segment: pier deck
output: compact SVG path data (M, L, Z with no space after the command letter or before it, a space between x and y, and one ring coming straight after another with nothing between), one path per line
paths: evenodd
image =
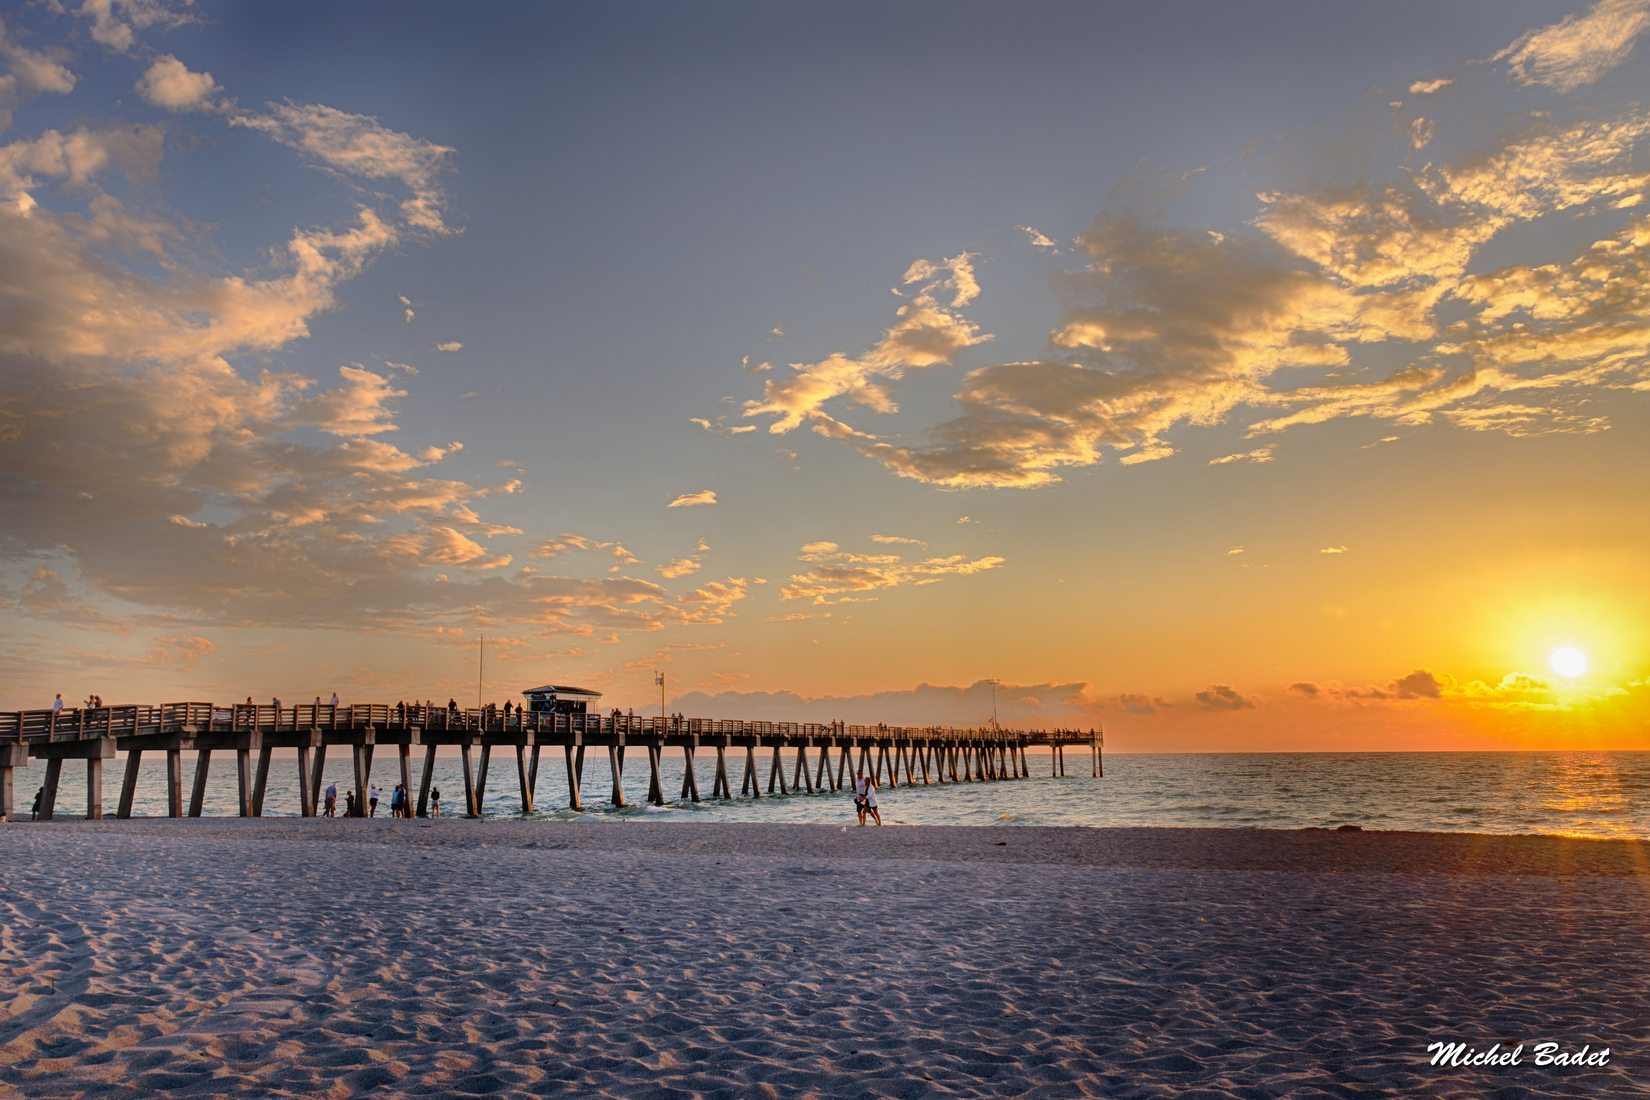
M567 776L570 809L581 810L585 757L588 749L606 750L613 805L626 805L623 779L626 749L645 751L649 765L648 802L665 804L661 767L665 750L681 749L686 766L679 798L699 802L702 796L695 764L699 749L715 751L709 798L763 797L764 777L758 754L767 754L766 794L843 790L861 768L889 787L903 785L1002 781L1029 777L1028 747L1049 747L1051 775L1065 775L1065 747L1086 746L1091 750L1093 775L1103 775L1102 734L1097 730L1025 730L770 722L611 715L510 714L490 708L464 710L405 704L285 706L191 702L0 713L0 820L16 814L13 771L36 758L47 762L40 818L53 817L63 762L81 759L87 767L87 818L103 817L103 762L125 754L125 770L116 817L130 817L143 753L165 753L168 815L185 816L182 755L197 754L187 815L201 816L212 754L233 752L240 816L261 816L274 749L295 750L301 816L316 816L323 765L330 748L348 748L353 757L357 814L365 813L368 780L376 748L394 749L404 790L412 791L412 750L424 750L415 813L425 817L438 748L457 747L462 761L465 815L479 818L493 750L513 751L523 812L532 812L542 750L561 749ZM737 797L730 779L729 754L744 769Z

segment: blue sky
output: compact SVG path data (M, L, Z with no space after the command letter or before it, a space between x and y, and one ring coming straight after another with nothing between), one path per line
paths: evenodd
M1646 389L1644 4L898 4L229 5L95 0L7 6L0 58L0 240L15 278L0 287L6 422L7 694L21 707L39 696L448 695L473 682L478 635L493 638L499 694L548 679L590 683L623 704L646 703L656 668L705 713L833 708L896 720L976 721L992 677L1023 718L1136 729L1139 747L1273 744L1271 729L1352 745L1383 721L1459 744L1527 736L1575 702L1542 666L1561 635L1597 651L1590 696L1638 702L1645 670L1639 469ZM1398 690L1423 671L1437 692Z

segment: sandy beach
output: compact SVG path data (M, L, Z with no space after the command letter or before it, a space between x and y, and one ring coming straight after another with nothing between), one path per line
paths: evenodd
M887 828L775 825L231 820L21 823L0 828L0 1094L33 1097L246 1096L1081 1096L1637 1096L1650 1073L1650 844L1532 837L1260 830ZM1508 1055L1522 1044L1516 1064L1431 1066L1428 1046L1439 1041ZM1537 1065L1540 1042L1565 1054L1611 1052L1605 1065Z

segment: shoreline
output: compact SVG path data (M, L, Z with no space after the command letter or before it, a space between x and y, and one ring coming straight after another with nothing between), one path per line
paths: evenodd
M414 819L158 818L93 821L77 819L13 823L73 835L185 836L189 839L250 839L497 849L723 854L734 844L762 841L764 850L742 852L752 858L899 859L1182 870L1498 875L1650 877L1650 840L1555 835L1363 830L1140 826L1110 827L1068 826L894 825L881 828L816 824L627 820Z

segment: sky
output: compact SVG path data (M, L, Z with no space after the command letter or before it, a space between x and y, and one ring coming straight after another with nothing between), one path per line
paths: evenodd
M1650 0L1555 3L666 3L473 4L38 0L0 4L0 707L197 700L503 701L547 681L602 691L604 708L667 709L697 717L1102 729L1113 752L1650 748Z

